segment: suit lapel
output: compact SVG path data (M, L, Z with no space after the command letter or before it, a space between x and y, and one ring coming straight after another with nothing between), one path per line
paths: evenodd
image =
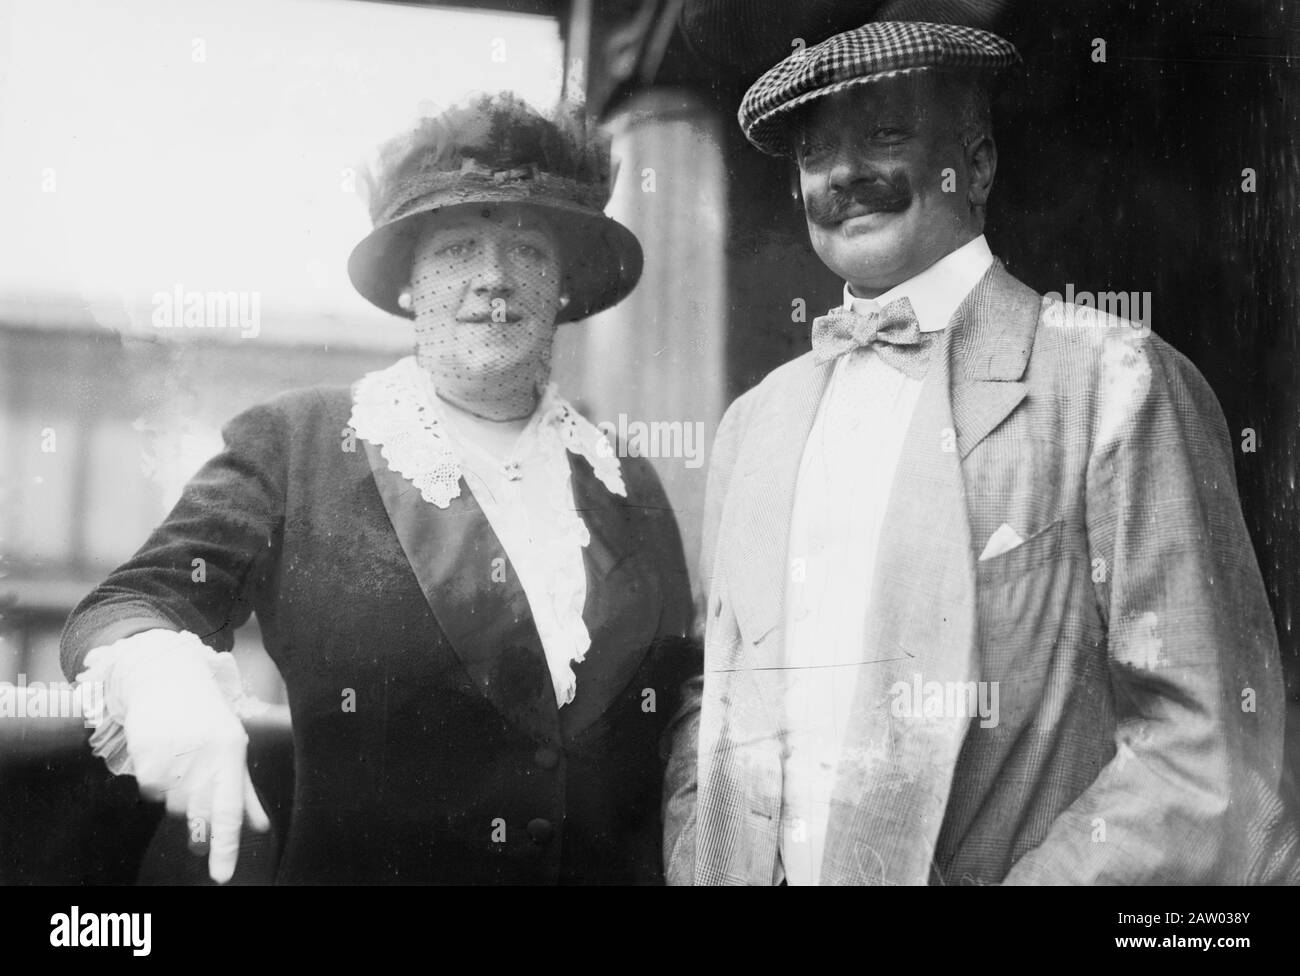
M571 483L575 507L589 530L590 542L584 549L584 560L587 568L589 584L602 582L619 563L635 550L635 539L625 509L626 501L608 490L597 478L591 466L586 460L567 451L571 473Z
M905 440L877 547L873 587L867 622L867 655L878 664L860 670L832 800L822 874L822 884L919 884L926 880L966 722L949 717L925 720L895 713L890 707L897 687L913 688L916 674L925 682L966 681L972 669L974 576L964 495L948 390L951 329L939 335L934 364L922 387Z
M444 509L426 502L414 484L390 469L376 446L363 440L371 471L394 530L421 589L441 629L478 689L518 728L537 739L553 739L558 733L557 708L545 656L522 588L504 550L473 495L461 480L461 494Z
M951 405L959 452L962 459L1010 414L1026 394L1027 386L1021 382L1032 348L1042 302L1037 294L1011 276L1000 262L995 262L957 311L949 331L952 335Z
M577 683L575 699L560 710L560 719L566 738L571 739L597 720L637 672L657 632L662 601L656 569L647 557L639 528L644 517L633 500L608 492L585 459L569 454L574 502L589 531L590 540L583 552L588 587L583 616L592 644L585 659L574 667Z
M926 884L957 760L970 718L901 714L895 707L903 688L949 687L978 679L975 638L975 567L962 461L1026 396L1022 376L1037 322L1037 299L995 262L939 337L931 371L924 382L905 441L877 547L876 567L866 631L872 658L881 664L861 672L832 800L822 877L825 884Z
M729 523L719 537L727 541L727 586L742 636L748 644L758 644L781 623L784 609L788 540L796 481L804 448L834 363L815 366L810 353L793 362L768 380L781 383L758 403L740 452L733 481Z

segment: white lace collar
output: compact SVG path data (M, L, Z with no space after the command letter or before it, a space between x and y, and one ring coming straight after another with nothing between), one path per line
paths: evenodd
M353 407L348 423L357 436L377 446L391 469L413 483L426 501L444 509L460 494L461 461L447 432L441 402L430 392L433 386L411 355L386 368L366 375L353 385ZM552 382L544 390L535 415L540 430L553 430L567 450L586 459L607 491L626 497L619 459L604 433L563 399Z

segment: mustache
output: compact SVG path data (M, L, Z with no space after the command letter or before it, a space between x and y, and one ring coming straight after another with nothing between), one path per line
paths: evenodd
M808 218L818 225L834 225L863 211L892 213L906 210L911 204L913 195L909 180L904 172L899 171L876 179L855 181L845 190L835 189L806 198L805 207Z

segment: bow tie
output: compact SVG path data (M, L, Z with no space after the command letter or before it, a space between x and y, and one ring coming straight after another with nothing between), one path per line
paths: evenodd
M812 330L812 344L817 365L823 364L853 350L874 344L878 354L884 362L915 380L922 380L927 369L931 344L928 336L923 335L909 299L903 297L889 303L878 312L865 315L846 309L837 309L814 319Z

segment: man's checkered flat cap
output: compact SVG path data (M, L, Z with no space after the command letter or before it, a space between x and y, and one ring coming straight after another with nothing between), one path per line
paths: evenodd
M983 70L994 74L1021 64L1021 58L1012 44L994 33L966 26L904 21L879 21L839 34L809 48L796 51L762 75L745 94L737 117L745 135L758 149L773 155L790 155L787 127L791 111L817 98L857 85L904 73L939 68Z

